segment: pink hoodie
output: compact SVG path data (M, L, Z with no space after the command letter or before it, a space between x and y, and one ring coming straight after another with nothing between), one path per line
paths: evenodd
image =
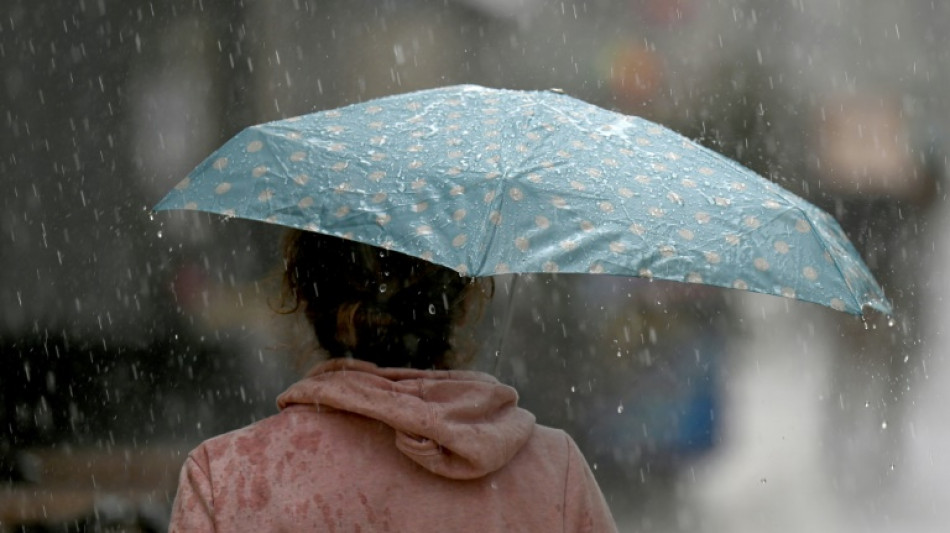
M564 432L535 424L534 416L517 406L517 392L486 374L469 371L426 371L398 368L380 368L362 361L336 359L320 364L278 398L280 413L245 428L208 440L192 451L183 467L170 531L268 531L393 532L436 531L608 532L617 530L590 470L573 441Z

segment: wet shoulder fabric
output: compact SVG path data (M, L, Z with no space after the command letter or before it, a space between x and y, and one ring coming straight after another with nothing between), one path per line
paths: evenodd
M318 366L279 397L280 413L250 426L206 441L189 455L183 468L173 513L171 531L272 531L295 530L341 531L544 531L586 532L617 531L588 465L572 440L564 432L535 424L533 415L517 406L517 393L485 373L378 368L362 361L333 360Z

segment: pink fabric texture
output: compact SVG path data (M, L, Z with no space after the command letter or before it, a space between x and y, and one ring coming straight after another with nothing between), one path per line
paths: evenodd
M238 430L208 440L190 453L183 467L173 511L171 531L292 531L373 532L434 531L612 532L617 530L588 466L574 442L564 432L535 424L534 416L517 406L517 392L484 373L468 371L428 371L379 367L362 361L334 359L320 365L278 397L280 413Z

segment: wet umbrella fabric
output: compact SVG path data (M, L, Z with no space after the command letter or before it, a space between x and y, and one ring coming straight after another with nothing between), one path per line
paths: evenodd
M890 314L890 303L834 219L818 208L734 162L650 121L605 110L554 91L534 92L455 86L399 95L247 128L210 156L156 206L154 210L191 209L268 222L351 239L412 255L476 276L510 273L597 273L644 277L742 289L814 302L857 315L865 306Z

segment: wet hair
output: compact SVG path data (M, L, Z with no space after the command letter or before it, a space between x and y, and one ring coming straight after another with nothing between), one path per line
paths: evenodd
M466 363L469 356L452 348L453 328L463 322L471 304L478 306L490 295L493 286L489 280L477 280L461 276L454 270L403 254L348 240L297 230L289 230L284 239L285 269L283 283L285 310L291 312L302 310L312 328L321 347L332 358L349 357L374 363L382 367L407 367L421 369L451 369Z

